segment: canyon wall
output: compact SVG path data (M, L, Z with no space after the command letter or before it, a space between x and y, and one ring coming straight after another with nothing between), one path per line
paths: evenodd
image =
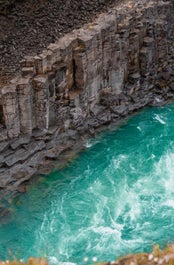
M0 189L3 194L4 190L11 192L18 189L19 185L26 181L40 169L47 166L52 160L56 160L63 151L72 149L85 134L93 135L100 126L116 122L131 113L147 105L159 105L173 98L174 92L174 1L152 1L126 1L113 8L106 14L102 14L92 23L85 26L66 35L57 42L49 45L41 54L34 57L26 57L21 62L21 73L1 90L0 104Z

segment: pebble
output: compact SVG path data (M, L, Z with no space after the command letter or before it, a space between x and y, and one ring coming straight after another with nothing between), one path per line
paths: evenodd
M156 256L154 259L154 262L158 262L158 258Z
M152 261L153 259L153 254L149 254L148 259L148 261Z

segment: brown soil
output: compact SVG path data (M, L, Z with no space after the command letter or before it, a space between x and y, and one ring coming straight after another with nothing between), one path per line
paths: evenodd
M119 0L85 0L81 1L77 0L33 0L18 0L14 6L11 9L9 13L4 15L0 14L0 87L7 83L19 70L19 61L26 55L35 55L41 52L45 47L59 39L62 35L91 21L97 14L109 10L107 9Z

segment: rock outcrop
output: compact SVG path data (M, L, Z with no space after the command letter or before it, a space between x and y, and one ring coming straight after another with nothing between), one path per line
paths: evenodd
M0 136L0 190L15 190L22 183L29 179L41 167L48 164L48 161L57 159L63 151L71 149L86 133L94 135L96 129L103 125L116 122L131 113L147 105L159 105L174 97L174 47L173 43L174 31L174 18L173 14L174 6L173 1L135 1L131 0L120 4L105 14L101 14L93 23L86 25L82 28L66 35L57 42L50 45L38 56L24 58L21 62L21 73L1 90L0 111L1 115Z

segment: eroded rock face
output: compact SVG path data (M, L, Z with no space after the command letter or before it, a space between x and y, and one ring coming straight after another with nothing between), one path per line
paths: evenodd
M173 2L139 1L132 1L121 4L107 13L99 16L93 23L89 24L78 30L74 30L71 34L67 34L56 43L51 44L38 56L25 58L21 62L21 74L1 91L1 110L4 122L0 134L0 146L2 150L0 160L0 187L11 190L31 177L38 169L51 160L55 160L63 151L72 149L75 144L83 138L84 134L94 135L97 128L119 120L131 113L149 104L154 105L161 104L174 97L174 80L174 48L173 43L174 29Z

